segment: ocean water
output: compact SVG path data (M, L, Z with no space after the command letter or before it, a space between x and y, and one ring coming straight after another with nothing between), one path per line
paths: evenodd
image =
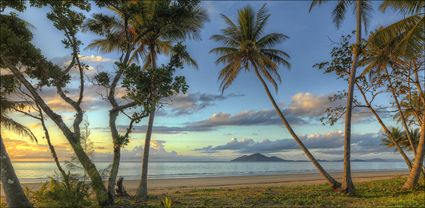
M313 173L317 172L310 162L149 162L149 173L148 177L152 179L183 178L213 177L228 176L242 176L265 175L273 175L295 173ZM39 182L48 180L49 176L54 176L57 171L55 164L52 162L14 162L15 171L22 182ZM404 162L352 162L352 171L372 171L395 170L406 170L407 168ZM139 179L141 172L141 162L124 162L120 163L119 176L123 176L126 180L135 179ZM325 169L331 172L341 172L343 167L343 162L321 162ZM105 168L111 163L107 162L96 162L96 168L101 169Z

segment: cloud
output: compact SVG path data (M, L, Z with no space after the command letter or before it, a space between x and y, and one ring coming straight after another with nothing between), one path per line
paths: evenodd
M179 116L180 115L187 115L195 113L201 110L214 105L219 101L222 101L230 98L234 98L242 96L244 95L233 93L226 95L215 94L201 93L192 93L188 94L181 94L174 96L170 98L170 105L166 107L171 110L173 115Z
M272 153L285 152L295 150L300 150L299 145L292 139L271 140L265 139L260 141L256 141L252 139L244 139L232 138L230 141L222 145L210 146L194 149L196 151L203 153L211 153L228 150L244 153L254 153L258 152L265 153ZM334 154L342 155L344 143L343 137L344 135L342 131L334 131L323 134L313 134L301 136L301 139L306 146L311 150L312 150L326 154L336 155ZM390 152L393 151L381 145L380 134L352 134L352 152L360 153L381 152Z

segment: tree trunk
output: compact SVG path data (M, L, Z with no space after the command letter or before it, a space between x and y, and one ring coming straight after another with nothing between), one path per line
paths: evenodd
M97 201L100 206L108 206L113 204L113 200L112 196L108 197L108 194L101 177L98 171L95 166L87 155L82 148L79 142L80 135L73 132L71 130L65 123L60 115L56 114L45 102L32 85L17 68L12 65L8 65L10 69L15 76L28 90L33 97L38 106L41 108L58 127L62 132L72 147L78 158L80 162L88 173L92 183L92 187L95 192Z
M142 166L142 171L141 180L135 196L137 198L146 201L148 197L147 182L148 170L149 154L151 138L154 120L155 114L155 109L153 109L150 114L149 117L148 126L147 130L146 135L144 150Z
M5 194L6 200L8 207L13 208L29 208L33 206L29 201L24 192L19 181L18 177L17 177L10 159L8 155L1 136L0 134L0 149L1 165L0 163L1 171L1 178L3 189Z
M417 151L412 169L407 180L403 186L404 189L411 189L417 186L423 164L425 151L425 122L423 122L421 128L421 132L419 142L417 149Z
M356 86L357 86L365 102L367 107L372 113L374 115L378 122L381 126L385 133L388 137L394 144L396 148L405 161L407 166L408 166L409 171L411 170L412 166L411 162L407 155L406 155L404 151L396 140L395 140L390 131L387 127L382 120L379 115L372 106L368 99L367 98L365 93L359 84L356 81Z
M358 58L360 52L361 36L361 30L362 22L361 15L362 17L361 10L361 0L356 0L356 44L353 49L353 59L349 76L348 85L348 93L347 98L345 119L344 144L344 174L342 184L342 192L349 194L355 194L355 188L352 180L351 173L351 128L352 108L354 93L354 86L356 77L356 73Z
M121 146L116 144L114 144L113 153L113 160L108 181L108 194L112 196L113 198L115 195L115 188L116 180L118 173L120 161L120 154Z
M87 173L87 174L90 178L91 182L91 184L96 195L97 202L98 202L100 206L105 207L107 207L113 204L113 200L112 196L109 195L103 183L102 177L94 164L87 155L80 144L70 143L77 157Z
M115 111L111 110L109 114L109 127L110 125L111 134L113 142L113 160L112 165L109 176L108 183L108 194L113 197L115 196L115 188L116 180L118 173L120 161L120 156L121 144L120 139L116 125L116 119L118 115L119 111ZM114 104L116 104L115 99L113 103Z
M314 157L307 148L302 142L293 130L289 123L285 117L276 103L272 95L271 94L269 89L263 78L261 76L257 68L254 68L256 74L258 78L261 82L266 92L268 97L272 103L273 106L276 112L277 112L283 123L291 135L298 144L309 159L318 170L320 174L325 177L328 183L334 190L338 190L340 188L341 184L338 182L328 173L324 169Z
M406 137L407 137L410 144L412 150L415 155L416 153L416 148L412 138L411 137L410 130L407 125L407 121L406 120L402 109L396 93L389 73L387 68L386 67L385 71L389 84L390 90L392 94L398 110L399 111L402 125L405 131Z

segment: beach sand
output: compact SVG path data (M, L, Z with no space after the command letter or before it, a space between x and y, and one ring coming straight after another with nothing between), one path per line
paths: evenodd
M320 174L314 173L298 173L296 174L287 174L263 176L240 176L218 177L192 178L168 179L150 179L148 182L149 194L164 194L193 189L216 188L256 187L285 186L307 184L322 184L326 182ZM364 171L360 172L352 172L354 182L358 182L393 178L399 176L406 176L409 171L377 171L369 172ZM134 194L139 184L139 180L129 180L124 182L125 188L130 194ZM40 188L40 183L26 183L22 185L34 190ZM340 172L331 174L339 181L342 177L344 173Z

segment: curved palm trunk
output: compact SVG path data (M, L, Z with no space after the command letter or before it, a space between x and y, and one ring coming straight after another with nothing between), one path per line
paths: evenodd
M19 181L18 177L17 177L12 164L5 147L1 135L0 136L0 150L1 166L0 164L1 170L1 178L3 189L5 194L6 200L8 207L13 208L29 208L33 206L29 201L24 192Z
M354 86L356 77L356 73L358 58L360 52L361 34L362 19L361 18L362 14L361 13L361 0L356 0L356 45L353 52L353 60L349 76L348 85L348 91L346 107L345 121L344 142L344 175L342 183L342 192L349 194L355 194L355 188L352 180L351 173L351 129L352 107L354 90Z
M411 189L417 186L420 176L421 170L423 166L425 150L425 122L423 122L421 126L421 133L418 146L417 148L417 152L415 156L415 158L412 169L407 180L403 186L404 189Z
M268 97L272 103L273 106L276 112L277 112L283 123L288 130L291 135L298 144L309 159L318 170L322 176L324 176L330 186L335 190L339 189L341 185L341 184L334 179L320 164L314 157L303 143L296 134L285 117L276 103L276 102L271 94L269 89L263 78L261 76L257 68L254 68L256 74L258 78L261 82L266 92Z
M155 114L155 108L150 114L149 116L148 127L146 134L146 135L143 158L142 167L142 171L141 180L135 196L139 199L146 200L147 200L148 196L147 182L148 170L149 154L151 138L154 120Z
M144 151L142 165L142 171L141 180L135 196L139 199L147 201L146 200L148 199L147 180L148 172L149 154L151 138L153 128L155 113L156 109L154 107L149 114L148 126L147 128L145 140ZM155 69L156 67L156 53L155 46L150 44L149 49L150 53L149 56L151 67ZM156 92L151 92L154 93Z
M407 125L407 121L406 120L402 108L401 110L401 106L396 94L395 89L390 76L387 68L385 68L385 72L387 76L387 79L389 83L389 86L398 110L400 114L401 122L402 120L402 125L405 131L406 137L407 137L410 144L412 150L415 155L416 155L416 148L414 144L413 140L411 137L410 130Z
M410 171L412 167L411 161L410 160L401 147L397 141L395 140L390 131L387 127L382 120L379 115L372 106L368 99L367 98L364 91L363 90L358 84L356 81L356 86L357 86L365 102L367 107L372 113L375 117L383 129L385 133L390 139L393 143L398 151L405 161L407 166Z

